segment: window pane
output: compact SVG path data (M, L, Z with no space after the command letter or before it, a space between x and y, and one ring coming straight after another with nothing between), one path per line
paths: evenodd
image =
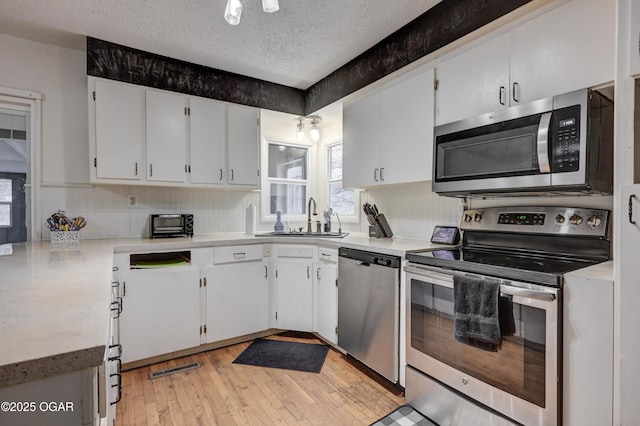
M0 202L12 202L12 180L10 179L0 179Z
M11 225L11 206L7 204L0 204L0 227L10 227Z
M296 214L306 214L306 208L305 204L306 196L306 185L296 184L276 184L272 183L270 186L270 214L276 214L276 210L281 210L283 214L295 215Z
M307 180L307 148L295 147L276 144L269 144L269 151L268 155L269 163L269 168L268 177L273 178L298 179Z
M342 144L332 145L334 146L329 147L329 180L342 180Z
M336 212L340 215L355 215L355 204L356 196L355 189L343 189L341 183L329 184L330 194L330 205L333 209Z

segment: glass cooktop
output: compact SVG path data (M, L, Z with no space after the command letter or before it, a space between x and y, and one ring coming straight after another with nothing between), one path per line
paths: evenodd
M408 261L415 263L480 274L490 275L500 278L525 281L554 286L561 286L564 274L598 263L598 261L558 257L551 257L525 253L515 253L511 251L490 250L465 248L456 248L431 251L430 250L409 252L405 255Z

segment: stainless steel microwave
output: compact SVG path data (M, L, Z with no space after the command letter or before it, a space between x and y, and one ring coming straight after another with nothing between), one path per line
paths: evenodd
M432 189L439 194L452 196L483 195L493 196L537 193L542 194L566 193L587 194L612 194L613 184L613 102L601 93L586 88L565 94L438 126L434 129L434 163Z
M194 223L193 218L193 214L151 214L149 218L149 237L153 239L159 237L193 237L193 227Z

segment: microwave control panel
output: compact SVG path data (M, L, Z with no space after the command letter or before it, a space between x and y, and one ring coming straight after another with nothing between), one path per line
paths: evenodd
M578 105L553 111L553 125L551 131L551 168L552 172L570 172L579 170L580 144L580 106Z

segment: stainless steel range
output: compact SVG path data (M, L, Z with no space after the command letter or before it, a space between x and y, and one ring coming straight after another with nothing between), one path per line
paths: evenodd
M441 425L487 424L496 425L557 425L561 423L562 307L562 287L564 274L610 259L609 211L582 208L541 207L505 207L464 211L460 227L464 233L461 247L449 250L407 252L407 349L406 398L409 403ZM474 334L468 338L469 317ZM491 299L492 287L497 295Z

